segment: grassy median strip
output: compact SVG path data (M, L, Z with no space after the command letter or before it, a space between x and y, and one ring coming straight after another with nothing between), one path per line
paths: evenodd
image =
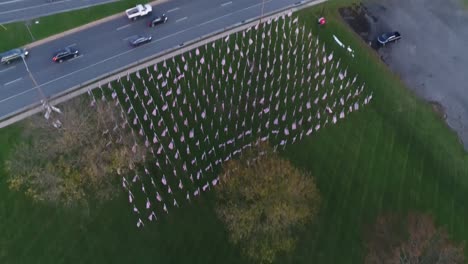
M127 9L146 1L136 0L122 0L116 2L95 6L91 6L86 8L52 15L39 18L24 22L16 22L3 25L0 28L0 52L2 52L14 48L23 46L35 41L57 34L115 14L123 12ZM28 25L31 32L30 34L26 25ZM39 21L38 25L34 21Z
M341 20L333 4L324 9L320 6L299 12L300 20L313 30L333 53L349 66L350 73L359 75L374 93L374 99L368 107L333 126L329 126L296 144L289 147L284 154L295 163L311 172L316 179L323 198L320 220L303 234L295 253L279 260L278 263L362 263L364 252L362 234L366 227L371 225L379 212L388 210L402 212L410 210L419 210L433 214L439 224L445 225L450 233L458 240L466 240L468 236L466 221L468 217L468 206L464 200L468 187L468 159L456 136L432 110L430 106L418 99L398 80L369 48ZM0 262L7 263L249 263L240 256L239 250L228 243L225 231L213 212L212 198L213 192L180 209L173 211L156 224L147 225L143 230L137 230L125 197L106 205L102 210L95 212L86 220L80 217L81 213L32 203L21 195L8 191L5 185L3 173L0 169ZM0 161L2 165L21 129L17 125L0 130ZM354 59L333 41L333 34L356 51ZM319 28L315 20L323 11L328 20L326 27Z

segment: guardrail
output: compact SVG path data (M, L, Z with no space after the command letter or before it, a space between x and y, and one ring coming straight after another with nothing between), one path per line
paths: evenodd
M99 87L101 83L105 84L126 76L128 72L129 74L146 68L162 61L173 57L216 40L256 25L259 19L265 20L273 19L301 9L328 1L329 0L304 0L295 3L280 10L268 13L263 16L259 16L246 20L237 23L194 39L157 53L146 59L140 60L97 77L80 84L74 86L60 93L56 94L51 98L48 98L50 104L55 105L62 103L72 98L85 93L89 90ZM42 102L37 102L12 113L0 120L0 128L5 127L42 111Z

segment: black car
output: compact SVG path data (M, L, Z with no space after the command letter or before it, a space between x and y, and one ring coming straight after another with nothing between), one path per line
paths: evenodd
M150 21L149 26L150 27L155 27L157 25L166 23L168 19L166 15L165 14L161 14L163 15L155 17Z
M391 32L385 33L381 35L377 38L377 40L381 45L385 45L387 44L398 40L401 39L401 34L397 31L393 31L395 32Z
M54 62L58 62L60 63L66 60L79 56L79 52L77 49L70 47L69 47L56 51L58 52L54 55L53 60Z
M152 41L152 36L145 36L137 35L139 36L135 36L129 39L130 44L135 47L143 44L148 43Z

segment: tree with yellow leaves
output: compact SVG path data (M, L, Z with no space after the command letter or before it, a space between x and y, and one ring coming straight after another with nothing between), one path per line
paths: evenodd
M61 126L57 127L41 116L34 116L25 124L26 138L21 144L17 145L6 163L8 182L11 189L21 191L36 201L59 204L66 206L87 205L90 200L98 201L107 201L120 193L118 188L121 177L119 174L123 174L137 163L143 161L145 156L145 147L140 147L132 150L135 140L129 127L123 129L120 125L125 121L119 110L111 103L100 101L96 103L95 108L89 108L89 103L84 99L78 98L68 102L63 107L62 113L59 117Z
M223 172L220 178L221 184L217 192L217 201L216 210L217 214L227 227L231 241L235 244L240 246L245 254L253 260L259 263L272 263L279 252L287 253L293 250L297 237L297 233L308 223L314 220L318 213L320 202L320 195L312 176L296 168L287 160L283 159L266 144L260 144L259 146L248 151L237 160L232 160L223 165Z

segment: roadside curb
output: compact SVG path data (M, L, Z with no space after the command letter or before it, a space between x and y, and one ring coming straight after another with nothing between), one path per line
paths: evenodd
M51 105L57 105L99 87L103 84L111 82L143 69L155 64L211 42L256 25L260 17L257 16L210 33L180 44L177 46L155 54L149 59L141 60L97 77L86 82L70 88L56 95L52 98L48 98ZM23 108L8 116L4 120L0 120L0 129L33 115L39 113L43 110L41 101ZM323 3L329 0L303 0L287 7L264 15L261 19L266 21L278 17L286 15L304 8L309 7Z
M124 13L120 12L119 13L100 19L83 25L63 32L44 38L29 44L25 45L25 47L29 49L43 44L57 39L77 32L87 29L96 25L104 23L119 17L124 17ZM157 0L149 3L151 6L162 3L168 1L166 0Z

